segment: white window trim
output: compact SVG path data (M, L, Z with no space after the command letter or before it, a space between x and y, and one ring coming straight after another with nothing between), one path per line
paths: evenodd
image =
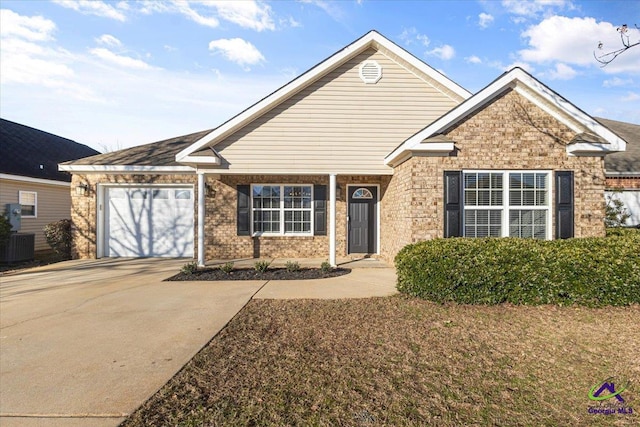
M19 191L18 203L23 206L22 200L23 194L33 194L34 198L34 215L29 215L21 214L22 218L37 218L38 216L38 196L37 192L33 191Z
M256 183L250 185L250 216L251 236L256 237L262 236L269 237L313 237L315 228L314 219L314 211L315 207L314 194L314 185L309 183ZM277 186L281 187L281 195L278 209L280 213L280 232L272 232L254 231L254 215L255 209L253 205L253 190L255 186ZM306 186L311 188L311 208L298 208L284 209L284 186ZM285 217L284 213L288 210L310 210L310 232L285 232Z
M551 240L553 233L553 215L552 196L554 193L554 184L553 175L551 170L522 170L515 169L511 170L463 170L462 199L462 235L465 236L465 210L501 210L501 237L509 237L509 212L513 210L547 210L546 221L546 233L545 240ZM468 209L464 202L464 176L468 173L502 173L502 178L503 186L502 190L503 194L503 204L500 206L470 206ZM509 203L509 173L543 173L547 175L547 179L548 187L546 197L546 206L511 206Z

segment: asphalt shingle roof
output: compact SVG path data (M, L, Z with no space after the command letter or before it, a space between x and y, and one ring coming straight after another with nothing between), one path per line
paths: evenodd
M89 157L66 163L76 165L115 165L122 166L126 165L145 166L185 166L175 161L175 155L212 131L206 130L191 134L160 141Z
M596 117L595 119L615 133L627 142L626 151L612 154L605 156L605 166L606 172L618 172L622 173L635 172L640 172L640 125Z
M70 173L58 171L58 164L67 161L97 154L99 152L87 146L68 139L4 119L0 119L0 173L52 180L71 182L71 177Z

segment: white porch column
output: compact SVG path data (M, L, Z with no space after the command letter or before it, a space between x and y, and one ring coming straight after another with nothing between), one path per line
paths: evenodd
M337 266L336 259L336 174L330 174L329 179L329 251L329 262L332 267Z
M198 171L197 175L198 179L197 188L198 186L198 205L197 232L198 236L197 251L197 262L198 266L204 266L205 264L204 234L205 214L205 173Z

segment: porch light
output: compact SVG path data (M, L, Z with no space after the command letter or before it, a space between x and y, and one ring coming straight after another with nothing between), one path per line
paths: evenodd
M210 184L209 183L205 183L205 194L206 196L211 198L215 198L216 193L216 189Z
M78 184L75 188L76 195L81 196L86 196L88 193L89 187L87 184L81 183L82 184Z
M342 189L340 185L338 184L336 184L336 199L340 199L341 197L341 191Z

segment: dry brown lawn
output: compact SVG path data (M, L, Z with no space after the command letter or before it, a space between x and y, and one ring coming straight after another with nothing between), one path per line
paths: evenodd
M126 421L124 426L199 425L282 426L286 425L361 426L431 425L440 426L553 426L640 425L640 310L638 306L599 309L549 306L532 307L507 305L493 306L441 305L401 296L387 298L329 301L303 300L293 301L253 300L241 313L165 386ZM612 376L633 382L622 395L635 414L593 415L587 408L616 406L614 398L597 404L587 398L591 386Z

